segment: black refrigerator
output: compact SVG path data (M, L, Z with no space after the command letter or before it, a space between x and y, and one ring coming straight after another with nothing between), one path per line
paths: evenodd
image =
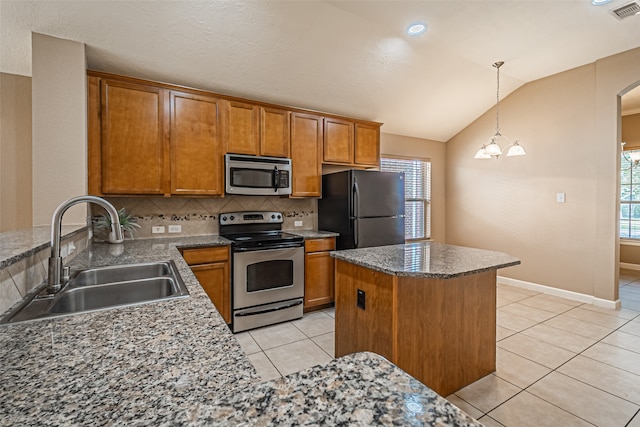
M322 197L318 202L318 229L340 233L335 242L338 249L351 249L405 243L405 222L404 173L360 170L348 170L341 172L323 175L322 184Z

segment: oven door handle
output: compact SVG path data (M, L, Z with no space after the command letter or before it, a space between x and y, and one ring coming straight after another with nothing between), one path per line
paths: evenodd
M267 246L251 247L247 248L243 247L234 247L233 250L235 252L242 252L259 251L263 250L282 249L301 247L305 245L302 243L283 243L281 244L271 245Z
M244 317L258 315L286 309L293 307L294 307L303 303L304 302L300 300L289 304L272 308L253 312L248 312L236 313L235 316L238 317Z

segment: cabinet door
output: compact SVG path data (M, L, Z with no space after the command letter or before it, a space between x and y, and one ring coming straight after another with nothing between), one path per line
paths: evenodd
M379 126L373 125L368 125L356 123L355 128L355 154L354 159L356 164L360 165L375 166L379 166L380 152L380 130Z
M292 170L292 197L321 197L321 174L322 145L323 137L322 119L320 116L298 113L291 113L291 148Z
M348 121L331 118L324 118L324 134L323 157L323 162L351 164L354 160L354 124Z
M226 322L231 324L230 278L228 261L227 262L214 263L191 266L191 269L205 291Z
M223 157L219 135L219 100L215 98L172 91L170 95L171 115L171 132L170 136L171 158L171 194L192 195L223 195Z
M272 108L262 107L260 109L261 115L260 154L264 156L282 157L286 158L289 157L290 131L289 119L290 111Z
M112 80L103 80L101 86L101 143L102 193L107 194L164 194L168 187L168 167L165 123L165 111L168 104L165 91L156 87Z
M318 306L329 304L334 301L334 261L331 257L328 251L320 252L307 253L305 256L305 283L304 310Z
M259 123L259 108L257 105L232 101L225 101L224 113L226 126L225 138L226 142L226 151L230 153L240 154L259 155L260 134Z

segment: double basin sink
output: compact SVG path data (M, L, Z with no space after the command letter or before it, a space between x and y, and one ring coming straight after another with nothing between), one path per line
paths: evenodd
M35 294L12 310L0 320L0 324L8 324L120 307L130 306L178 298L189 297L189 292L180 277L173 261L156 262L92 268L78 271L71 276L67 285L54 295Z

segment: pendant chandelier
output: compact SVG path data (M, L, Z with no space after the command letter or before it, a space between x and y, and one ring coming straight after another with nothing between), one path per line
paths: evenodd
M524 149L519 143L517 139L514 141L505 135L501 134L499 126L499 107L500 97L499 93L500 75L500 67L505 63L501 61L493 64L497 71L496 111L496 131L489 141L478 150L474 157L476 159L498 159L509 146L506 157L527 155ZM502 149L500 144L506 144Z

